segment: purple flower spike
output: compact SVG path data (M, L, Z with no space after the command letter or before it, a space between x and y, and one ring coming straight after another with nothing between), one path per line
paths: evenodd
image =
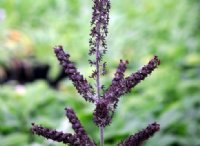
M160 63L160 60L159 60L156 55L152 60L150 60L148 64L143 67L135 73L134 73L127 77L123 79L121 75L120 80L115 80L115 83L111 85L107 91L105 92L104 97L105 98L107 99L116 106L117 103L119 99L119 97L123 95L128 92L139 83L140 83L140 81L145 79Z
M69 79L70 79L80 95L82 95L85 100L91 102L95 104L95 108L93 114L93 120L95 124L99 127L99 136L100 146L104 146L105 141L104 134L105 127L109 125L112 121L112 119L120 97L127 93L138 84L154 71L160 63L160 61L157 56L150 60L147 65L143 66L141 69L125 78L125 72L127 67L128 61L121 60L117 68L113 78L111 84L107 89L101 81L101 77L106 74L107 62L103 61L103 57L107 51L107 42L106 38L108 33L109 16L111 5L110 0L92 0L94 4L92 8L93 10L91 24L90 38L89 43L90 48L89 51L89 55L95 55L90 59L88 61L90 66L94 66L92 73L89 77L95 79L95 84L94 88L90 85L86 79L80 73L77 69L74 64L70 59L70 55L67 53L65 53L62 46L56 46L54 49L56 56L63 68ZM74 111L70 108L65 108L66 114L71 124L74 131L74 134L60 132L46 128L33 124L32 129L33 133L53 140L58 142L62 142L71 146L96 146L95 142L90 138L81 124ZM130 136L118 144L118 146L142 146L143 142L151 137L156 132L160 129L160 125L156 123L151 124L145 129L135 134Z
M96 50L95 48L99 43L104 49L105 50L102 50L103 55L106 52L107 48L107 46L105 37L106 37L108 33L108 29L109 17L110 6L111 8L110 1L108 0L93 0L94 4L93 9L92 7L93 11L91 23L92 27L91 32L90 34L91 38L89 42L91 48L89 52L90 55L94 54Z
M89 41L90 50L89 51L89 55L95 55L96 60L94 61L89 60L89 63L96 66L96 71L99 72L101 65L101 68L102 72L98 74L98 78L97 76L98 79L100 75L105 75L106 73L106 62L102 63L101 62L103 59L103 55L106 54L107 50L107 44L106 39L108 32L109 14L111 5L109 0L93 0L93 5L94 3L93 10L91 24L91 31L90 35L91 37ZM91 77L95 78L94 74L92 74Z
M106 96L106 93L109 93L113 91L116 86L118 86L118 84L122 82L124 78L124 72L126 71L126 67L128 63L128 61L122 61L121 59L117 69L114 77L112 81L112 83L105 93Z
M45 137L45 138L53 140L58 142L62 142L66 144L69 144L71 146L80 146L80 142L79 138L76 137L78 136L75 136L69 133L57 132L59 131L48 129L49 128L45 128L41 126L35 125L33 122L32 127L32 129L31 129L33 133L38 135L41 136Z
M94 114L94 119L95 123L99 126L104 126L109 125L112 119L113 115L118 103L120 97L129 91L135 86L142 80L143 80L160 64L160 60L159 60L156 55L152 60L150 60L148 64L143 67L138 71L137 72L132 74L128 77L124 78L124 73L126 69L126 65L129 63L126 61L120 61L120 63L115 74L115 76L113 80L112 79L112 83L110 86L106 91L104 94L103 98L98 103L97 101L96 108ZM107 110L107 114L106 112Z
M115 76L112 81L112 84L114 84L123 79L124 79L124 72L126 71L126 67L128 63L128 61L126 61L120 60L120 61L119 65L115 74Z
M64 52L63 48L62 46L58 46L54 48L54 51L57 57L57 58L62 66L65 72L72 81L74 85L79 93L80 94L84 97L86 101L94 102L94 98L93 97L94 93L93 89L90 84L88 84L87 80L82 77L84 76L79 73L81 72L78 72L76 66L75 68L74 63L69 60L70 55Z
M143 142L153 136L156 132L160 130L160 125L156 123L153 123L151 124L143 130L135 134L130 136L126 139L122 141L122 142L117 145L118 146L141 146Z
M95 146L94 142L90 140L90 139L86 132L81 124L74 111L72 110L74 109L69 108L65 108L66 112L66 116L67 116L69 120L72 125L72 127L74 130L76 134L76 135L80 140L81 144L85 145L84 146L88 145L89 146Z
M131 89L132 88L138 84L139 82L140 84L140 81L145 79L155 68L157 68L158 65L160 65L160 61L157 56L154 56L154 58L150 60L148 64L143 67L138 71L137 72L132 74L128 77L125 79L127 90L126 92L130 91Z

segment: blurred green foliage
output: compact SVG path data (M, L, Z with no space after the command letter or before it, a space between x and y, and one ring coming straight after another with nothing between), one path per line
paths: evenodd
M112 124L105 130L106 146L111 146L118 142L130 134L132 134L145 127L149 123L156 121L161 124L161 131L148 141L145 146L200 146L200 32L200 0L165 0L161 1L153 0L117 0L112 1L111 18L109 27L108 48L108 52L105 58L108 64L108 75L101 80L108 86L118 63L120 58L129 60L129 66L127 75L133 72L146 63L155 53L161 58L161 66L149 77L139 85L129 94L121 99ZM91 73L91 69L87 63L88 43L89 36L92 1L88 0L58 0L39 1L27 0L0 0L0 9L5 12L5 18L0 20L0 64L6 64L12 57L23 58L34 56L40 60L51 64L51 71L50 76L54 77L58 69L58 62L54 56L52 46L60 44L64 45L65 49L70 53L72 58L85 76L87 76ZM1 86L0 91L0 146L62 146L62 144L55 143L44 139L40 137L32 135L30 131L31 123L34 122L56 129L71 132L70 124L64 115L64 108L67 106L74 108L90 136L98 142L99 137L98 128L92 123L92 112L94 108L91 104L85 102L76 92L70 81L62 81L59 91L51 89L44 81L39 81L23 86L9 84Z

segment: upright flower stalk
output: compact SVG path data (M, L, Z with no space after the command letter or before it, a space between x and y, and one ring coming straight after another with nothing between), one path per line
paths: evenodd
M100 76L105 74L106 70L105 67L106 63L105 61L102 65L101 63L103 55L104 54L106 53L107 49L106 37L108 32L109 15L110 5L110 1L108 0L93 0L94 6L93 5L93 10L91 24L92 27L90 35L91 37L89 42L90 46L89 56L90 55L95 54L95 61L88 60L90 61L88 62L92 64L90 65L95 65L96 67L95 71L93 72L91 76L96 79L96 95L98 100L100 99L101 95L100 96L101 89ZM99 126L100 130L100 145L103 146L104 144L104 128L103 126ZM101 70L100 68L101 66L102 68Z
M107 89L104 89L105 86L101 84L100 79L102 75L105 75L106 71L106 62L103 62L103 56L107 51L107 44L106 39L108 32L109 15L111 4L109 0L93 0L93 10L91 24L91 30L89 44L90 48L89 51L89 55L92 56L93 55L95 59L90 59L89 62L90 65L95 67L95 69L89 77L95 79L95 86L93 87L81 74L76 67L74 63L70 59L70 55L64 51L63 47L59 45L53 48L56 56L67 76L71 80L77 91L85 100L95 104L95 108L93 114L93 120L95 124L99 127L100 135L100 146L104 146L104 128L111 124L118 103L120 98L127 93L147 77L160 65L160 61L157 56L154 56L149 62L136 72L129 75L125 77L125 72L127 68L128 62L124 60L120 60L117 68L111 83ZM65 108L67 118L72 125L73 131L74 129L74 134L61 132L54 130L49 129L32 123L32 131L33 133L58 142L62 142L71 146L97 146L93 139L90 138L86 131L81 124L73 109L69 108ZM160 129L160 125L156 123L152 123L143 130L137 133L130 136L124 140L117 144L117 146L142 146L143 142L148 139L152 136Z

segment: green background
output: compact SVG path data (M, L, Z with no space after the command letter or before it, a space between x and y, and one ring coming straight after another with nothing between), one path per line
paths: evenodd
M108 52L103 59L107 61L108 67L108 74L102 78L102 82L108 87L111 81L116 68L120 59L125 59L129 61L129 66L125 75L129 75L145 64L152 58L154 54L158 55L161 61L161 65L144 81L143 81L128 94L121 99L115 114L112 124L105 129L105 140L106 146L112 146L126 137L144 128L152 122L157 121L161 126L161 130L144 145L147 146L200 146L200 0L164 0L160 1L156 0L112 0L112 7L111 9L108 42ZM86 78L91 74L92 70L87 62L89 45L88 44L90 28L90 19L92 12L92 0L15 0L0 0L0 10L2 16L4 11L5 18L0 19L0 65L7 65L10 59L14 57L22 59L32 55L42 62L51 64L51 69L49 75L52 79L58 73L59 65L54 55L52 47L60 44L64 46L65 50L71 54L71 59L76 62L78 68ZM66 132L73 132L67 118L65 117L64 108L68 106L73 107L89 135L98 143L99 141L99 131L92 121L93 105L84 101L76 91L70 80L64 80L60 85L58 90L51 89L44 81L38 81L21 86L17 86L11 83L0 86L0 146L61 146L64 144L59 144L31 134L30 130L32 122Z

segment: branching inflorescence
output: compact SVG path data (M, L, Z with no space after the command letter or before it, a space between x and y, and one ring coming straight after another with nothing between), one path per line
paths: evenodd
M126 77L124 74L128 65L128 61L120 60L118 67L115 73L110 86L106 90L102 88L105 86L101 85L100 78L101 75L105 75L106 71L106 62L102 63L103 59L103 55L106 53L107 49L106 37L108 33L109 13L111 5L109 0L93 0L93 4L94 2L91 24L92 29L91 30L89 44L90 46L89 55L95 55L95 60L89 60L90 65L95 67L95 69L90 77L95 79L96 83L95 88L89 84L87 80L83 77L70 59L70 55L67 53L65 53L62 46L56 46L54 49L56 56L64 70L67 75L74 85L80 95L82 95L85 100L95 104L96 106L93 115L93 119L96 124L100 129L100 145L103 146L104 144L104 127L108 126L111 122L120 97L129 92L134 87L148 76L161 63L157 56L155 56L145 65L140 69L134 73ZM32 132L36 134L55 141L60 142L74 146L94 146L97 144L92 140L91 140L82 126L75 113L71 108L66 108L66 115L72 125L75 134L66 133L60 132L39 126L35 124L32 124ZM135 134L130 136L116 145L120 146L141 146L145 140L149 139L156 132L161 128L158 123L152 123L147 128Z

